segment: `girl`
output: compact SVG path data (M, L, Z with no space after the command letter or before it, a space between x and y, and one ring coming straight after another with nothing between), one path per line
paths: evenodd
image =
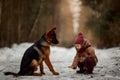
M78 65L79 71L78 69L77 73L81 73L92 74L93 72L93 70L96 65L98 61L98 59L96 55L95 56L95 51L94 50L91 46L91 44L87 41L89 40L84 39L83 34L80 32L75 40L74 45L75 43L75 47L77 52L75 57L74 58L73 62L71 66L69 66L69 68L76 69Z

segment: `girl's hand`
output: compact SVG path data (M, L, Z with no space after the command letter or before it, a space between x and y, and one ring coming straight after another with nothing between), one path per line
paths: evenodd
M73 66L68 66L68 68L77 69Z

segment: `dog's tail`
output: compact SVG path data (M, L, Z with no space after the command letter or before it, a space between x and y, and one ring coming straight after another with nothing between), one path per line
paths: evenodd
M12 75L16 77L19 76L18 73L10 72L4 72L4 75L8 76L6 75Z

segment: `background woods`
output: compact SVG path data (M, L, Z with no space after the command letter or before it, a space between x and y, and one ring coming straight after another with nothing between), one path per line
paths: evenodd
M81 6L82 10L81 12L80 23L81 27L80 27L85 33L86 31L86 36L90 39L93 44L94 44L99 48L105 48L116 46L120 46L120 4L119 6L120 0L81 0L82 2L82 8Z
M72 12L71 11L69 1L73 1L74 3L74 0L0 0L0 47L6 46L10 46L14 43L29 42L33 42L40 38L41 36L44 32L49 30L53 26L57 27L57 35L60 42L59 46L69 47L73 46L73 41L76 35L76 32L74 32L73 17L74 17ZM120 23L120 11L119 0L81 0L81 6L79 6L81 10L79 13L80 14L79 21L79 28L77 34L80 30L84 33L85 37L89 39L92 43L95 46L99 48L106 48L120 45L120 37L119 39L120 33L120 27L119 29ZM77 4L79 0L75 0ZM77 8L72 8L75 9Z
M9 46L14 43L17 43L29 41L33 41L39 39L42 33L45 32L48 28L53 26L53 24L54 10L56 2L53 0L28 0L1 0L0 3L0 46Z
M67 1L61 0L25 0L0 0L0 46L11 46L11 44L16 43L35 41L39 39L43 33L52 27L57 27L57 32L59 39L61 43L60 42L61 47L63 44L67 47L70 47L73 39L73 34L74 36L72 29L72 17L70 13L69 5L68 5ZM64 38L64 35L68 37L66 38ZM66 41L66 44L63 43L65 43ZM69 34L70 33L72 34Z

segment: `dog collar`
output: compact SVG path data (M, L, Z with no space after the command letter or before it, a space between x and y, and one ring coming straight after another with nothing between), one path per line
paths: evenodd
M48 42L44 41L41 43L41 46L47 47L51 46L50 45Z
M43 59L45 56L41 53L44 53L36 47L33 47Z

